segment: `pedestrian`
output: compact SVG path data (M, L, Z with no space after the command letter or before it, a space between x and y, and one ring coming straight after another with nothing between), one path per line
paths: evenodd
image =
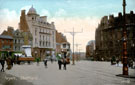
M66 58L63 58L63 69L66 70L66 66L67 62L66 63Z
M17 64L19 64L20 66L19 55L17 55L16 58Z
M116 60L117 66L119 66L119 59Z
M47 58L43 60L45 66L47 69L47 63L48 59Z
M58 58L58 62L59 70L61 70L62 61L61 57L59 60Z
M53 58L51 56L51 63L53 63Z
M62 61L61 54L57 54L57 56L55 57L57 57L59 70L61 70Z
M2 65L1 72L5 72L4 71L5 60L3 58L1 61L0 59L1 63L1 67Z
M10 70L12 66L11 63L11 59L8 57L6 60L7 64L7 68L6 69Z
M11 66L13 67L14 60L12 58L11 61Z
M28 66L29 65L32 63L30 61L26 61L28 62Z
M113 65L113 60L111 58L111 65Z
M35 60L37 61L37 65L39 65L39 63L40 59L38 58Z
M133 68L133 60L131 60L130 63L130 67Z

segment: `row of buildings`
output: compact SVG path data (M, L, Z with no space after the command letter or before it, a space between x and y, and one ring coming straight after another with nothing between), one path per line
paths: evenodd
M123 13L119 13L117 17L114 17L114 15L110 15L108 18L108 16L104 16L101 20L100 25L99 23L97 30L96 28L95 43L96 46L94 47L96 48L95 51L95 58L98 60L102 60L102 59L106 60L110 60L113 57L121 59L123 51L123 44L122 44L124 40L123 35L123 26L124 20L123 20L124 18L122 14ZM135 15L133 11L130 11L132 12L126 14L126 22L127 38L127 47L128 59L135 59Z
M2 47L0 46L0 51L10 51L21 52L22 50L22 45L30 45L32 48L32 56L37 57L41 57L39 58L43 59L48 55L54 56L55 54L60 52L63 49L61 45L59 48L59 45L67 43L69 46L68 50L70 50L70 45L67 41L66 37L61 33L57 32L56 28L55 27L54 22L49 23L47 20L47 16L40 16L36 11L34 7L32 6L29 10L27 14L26 15L25 10L22 10L21 12L20 21L18 25L19 25L18 28L20 28L16 30L15 31L13 27L9 27L8 26L7 31L3 31L3 32L0 37L0 43L4 43L0 45L5 46L6 47ZM10 43L9 41L10 38Z
M98 26L96 30L95 37L95 41L89 41L87 46L86 47L86 58L90 59L101 60L109 60L113 57L117 58L122 59L123 47L123 26L124 20L123 20L124 18L122 14L123 13L119 13L117 17L114 17L114 15L106 16L102 17L102 18L99 25ZM135 60L135 15L133 11L130 11L132 12L126 14L126 21L127 37L127 47L128 59L130 59Z

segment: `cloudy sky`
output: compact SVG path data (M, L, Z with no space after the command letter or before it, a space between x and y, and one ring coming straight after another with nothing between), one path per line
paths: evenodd
M83 27L83 33L76 34L75 39L75 43L81 44L79 47L84 53L85 49L86 44L87 46L88 41L96 39L95 38L95 30L97 27L99 23L101 18L106 15L115 14L113 15L117 16L118 12L122 12L122 0L0 0L0 33L8 27L6 26L11 26L15 28L16 29L18 28L18 24L20 16L20 13L22 9L26 9L26 13L32 5L36 10L39 15L43 15L48 16L48 22L55 22L55 26L58 31L63 33L65 34L69 42L72 44L72 36L68 33L64 33L64 29L66 31L72 31L73 27L74 28L76 32L80 32ZM127 2L127 8L126 12L128 13L132 10L135 11L135 0L126 0Z

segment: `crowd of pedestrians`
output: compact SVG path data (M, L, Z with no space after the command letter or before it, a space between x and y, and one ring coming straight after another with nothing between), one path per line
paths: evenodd
M2 68L1 67L1 72L5 72L5 62L7 65L6 69L9 70L13 67L14 61L10 56L8 57L2 56L1 58L0 56L0 61Z
M111 60L111 65L113 65L117 64L117 66L119 66L119 62L123 63L122 62L122 60L121 62L119 58L115 58L114 55ZM129 58L128 57L127 62L128 67L133 68L135 68L135 61L132 59Z
M7 56L3 55L5 56L0 56L0 61L2 68L1 67L1 72L5 72L5 65L5 63L7 67L6 68L8 70L10 70L13 66L15 64L20 64L20 62L18 60L19 57L18 56L14 56L14 58L10 57L12 56ZM62 54L58 54L56 57L58 62L58 69L61 70L63 65L63 69L66 70L66 68L67 70L66 65L70 63L70 61L68 57L66 55L62 56ZM52 59L54 58L49 57L51 58L47 57L43 60L45 68L49 67L47 65L47 61L48 63L49 59L52 64L54 60ZM38 58L36 58L37 65L39 65L40 59ZM29 61L28 63L30 63Z
M62 56L61 54L57 54L56 59L57 57L58 65L58 69L61 70L62 69L62 65L63 65L63 69L66 70L66 68L67 70L66 65L70 63L70 61L68 57L66 55ZM50 58L47 56L43 61L45 68L49 67L47 65L47 61L48 63L49 59L52 64L54 60L52 59L54 58Z

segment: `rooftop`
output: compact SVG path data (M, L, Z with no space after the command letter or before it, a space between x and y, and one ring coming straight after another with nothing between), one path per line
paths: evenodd
M0 35L0 38L3 39L13 39L13 37L5 35Z

